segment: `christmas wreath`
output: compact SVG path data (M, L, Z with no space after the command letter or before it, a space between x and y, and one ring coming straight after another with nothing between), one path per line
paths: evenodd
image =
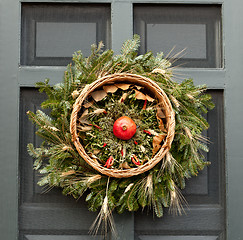
M40 147L34 147L32 143L28 144L28 153L35 158L34 167L42 175L38 183L40 186L61 187L64 195L72 195L76 200L85 194L90 211L100 211L92 227L95 233L102 222L114 229L111 212L115 210L119 213L151 207L158 217L163 217L163 208L169 207L171 211L181 214L184 199L179 189L185 188L185 179L195 176L209 163L204 160L203 151L208 151L207 140L202 135L202 131L210 126L202 115L214 107L210 95L205 94L206 86L195 86L190 78L180 82L172 81L173 73L171 63L160 53L154 56L150 51L143 55L137 55L140 39L136 34L132 39L125 42L122 47L120 55L114 55L112 50L102 50L104 44L92 45L90 57L84 57L80 50L73 55L73 63L67 66L62 83L51 86L48 79L37 83L39 90L47 94L47 99L40 105L51 110L49 115L40 110L35 113L28 111L29 118L39 127L36 134L42 137L43 141Z

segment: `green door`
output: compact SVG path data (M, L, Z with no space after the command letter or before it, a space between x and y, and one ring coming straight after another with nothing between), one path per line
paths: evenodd
M0 164L0 188L1 192L0 203L0 219L1 239L37 240L58 239L66 240L93 239L88 234L88 229L97 214L88 212L83 198L77 202L70 198L62 196L60 190L54 189L43 195L43 189L37 186L38 176L32 169L32 160L26 152L26 144L33 141L37 146L41 141L34 135L35 129L26 116L26 110L37 110L44 96L34 89L35 82L50 78L52 84L61 81L65 65L71 60L70 55L79 48L87 55L91 43L102 40L108 48L112 47L118 53L123 41L132 37L133 33L138 33L141 37L141 54L150 49L155 53L162 50L166 51L176 45L175 52L187 48L186 53L176 63L181 66L177 69L177 76L193 77L196 84L207 84L217 107L206 116L211 126L206 134L211 140L210 151L206 158L213 163L196 178L188 181L184 194L190 206L186 215L174 217L166 213L162 219L153 218L152 214L138 212L134 214L114 215L120 239L155 240L161 239L176 240L187 239L191 240L242 239L243 233L241 221L243 215L242 190L241 183L243 179L241 150L243 131L240 124L243 117L241 103L243 99L241 92L243 71L241 66L243 62L243 51L240 46L243 35L242 20L243 1L239 0L226 1L222 0L134 1L129 0L121 1L32 1L0 0L0 68L1 78L0 99L1 120L0 129L1 139ZM103 239L100 235L96 239Z

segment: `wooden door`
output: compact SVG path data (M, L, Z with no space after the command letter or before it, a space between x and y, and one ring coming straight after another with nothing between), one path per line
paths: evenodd
M241 105L243 98L241 93L242 83L242 50L240 46L243 31L240 24L243 19L241 11L243 4L240 0L233 0L229 3L223 0L186 0L174 1L172 5L165 1L141 1L137 3L129 0L123 1L74 1L30 1L1 0L0 11L0 69L1 76L0 101L1 118L0 185L1 194L0 201L0 219L1 238L6 239L34 240L61 239L91 239L87 232L96 214L88 212L84 200L75 201L70 198L62 196L58 188L42 195L43 189L37 186L38 175L32 169L32 160L26 152L26 144L33 141L37 146L41 140L34 136L35 127L26 119L26 110L36 110L45 96L38 93L34 87L35 82L50 78L52 84L60 82L66 65L70 60L70 54L79 48L88 54L87 49L91 43L101 40L118 52L123 41L132 37L133 32L141 35L141 53L152 48L154 52L170 48L172 43L182 48L188 46L188 55L183 57L178 61L182 67L176 71L187 77L193 77L196 84L208 84L216 106L207 116L211 128L206 134L211 138L210 151L206 158L213 163L197 177L190 179L184 192L190 207L183 216L172 216L166 213L162 219L156 219L148 212L127 213L123 215L115 215L120 239L133 239L150 240L165 239L172 240L183 239L196 240L241 239L243 235L241 220L243 216L242 191L242 158L241 153L242 133L241 120L243 116ZM96 239L102 239L101 235Z

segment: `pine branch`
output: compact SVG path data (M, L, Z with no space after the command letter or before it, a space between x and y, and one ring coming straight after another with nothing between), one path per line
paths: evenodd
M121 53L124 58L127 58L133 56L137 51L140 45L140 39L139 35L137 35L135 34L133 38L133 39L125 41L123 45L122 44Z

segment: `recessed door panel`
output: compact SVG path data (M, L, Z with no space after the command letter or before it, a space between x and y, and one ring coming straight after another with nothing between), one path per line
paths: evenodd
M140 52L144 53L147 51L151 51L155 54L158 52L163 52L171 61L175 61L174 65L186 68L218 68L222 67L221 46L221 5L195 5L173 4L134 4L134 33L141 35L141 43Z
M38 66L64 66L71 62L73 53L79 50L87 57L90 53L90 48L91 44L97 43L102 40L105 45L105 49L110 47L110 4L60 4L54 4L48 3L44 4L36 3L38 4L22 3L21 46L21 65Z

